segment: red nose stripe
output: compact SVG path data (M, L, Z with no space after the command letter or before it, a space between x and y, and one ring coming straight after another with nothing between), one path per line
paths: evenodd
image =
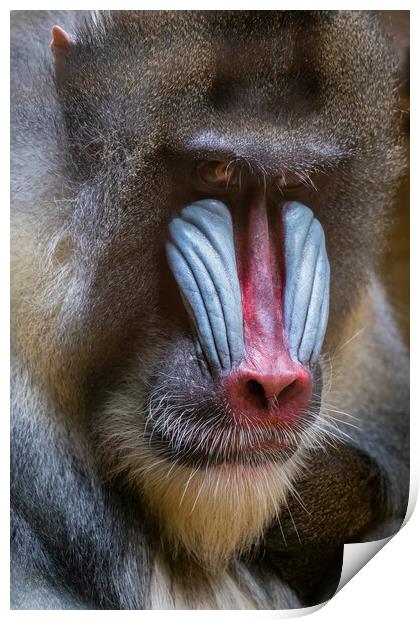
M307 404L311 390L310 374L299 364L290 358L284 326L283 307L283 291L285 278L283 228L281 210L269 214L263 191L250 197L248 205L243 205L234 211L234 228L236 255L243 310L245 350L244 359L226 379L225 385L229 402L236 418L243 416L256 422L261 419L277 424L293 420Z
M281 216L269 226L267 207L262 192L251 198L248 209L241 209L236 212L234 221L237 257L238 272L241 289L244 323L244 331L246 352L245 361L259 369L269 371L274 370L280 358L288 355L284 334L282 293L284 278L283 242Z

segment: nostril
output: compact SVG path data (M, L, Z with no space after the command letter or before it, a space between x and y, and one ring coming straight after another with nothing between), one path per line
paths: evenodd
M249 399L255 405L269 410L273 410L280 406L281 403L286 402L293 396L298 385L298 380L296 379L287 384L280 387L278 392L273 391L273 385L270 383L265 386L263 385L265 384L253 379L246 381L245 388Z
M289 422L297 418L306 410L312 394L312 377L306 369L297 365L279 368L270 368L266 372L252 368L246 368L245 364L225 378L224 388L231 411L236 420L256 421L260 419L263 424L273 423L278 424Z
M281 397L281 400L285 401L292 397L296 390L299 386L299 382L296 378L296 380L292 381L289 385L285 386L277 396L276 398L277 402L279 402Z
M248 393L256 402L256 403L263 407L268 407L268 402L266 398L264 389L263 385L256 380L253 379L246 382L246 389Z

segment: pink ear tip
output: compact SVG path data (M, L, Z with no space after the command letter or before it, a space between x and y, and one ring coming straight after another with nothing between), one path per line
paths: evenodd
M74 42L71 36L63 29L59 26L55 25L52 28L52 34L51 49L54 51L62 51L68 49Z

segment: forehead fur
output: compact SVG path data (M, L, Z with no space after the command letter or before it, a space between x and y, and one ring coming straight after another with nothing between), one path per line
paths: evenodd
M181 133L187 121L190 127L206 114L206 122L219 121L220 114L232 114L239 109L251 110L266 121L282 125L283 118L297 127L309 116L318 129L341 118L344 104L353 111L346 119L349 137L367 140L373 122L378 128L389 127L393 104L394 64L373 17L365 12L299 12L277 11L261 12L139 11L101 13L95 23L86 21L76 34L77 43L69 55L61 87L72 104L78 104L89 117L95 100L95 115L105 125L115 126L121 122L135 126L134 107L138 122L138 109L141 105L142 123L163 113L159 105L164 99L166 103L165 125L170 127L176 109L176 125ZM379 88L375 75L388 82L388 88Z

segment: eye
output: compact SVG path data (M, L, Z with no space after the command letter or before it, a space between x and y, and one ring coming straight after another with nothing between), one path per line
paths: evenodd
M301 178L293 173L282 173L276 180L276 184L278 188L282 191L291 191L296 190L302 188L303 183Z
M231 163L223 161L211 161L198 164L197 169L198 180L203 185L217 189L225 189L235 187L238 185L239 177L236 167Z
M327 175L321 172L314 173L312 172L294 172L292 173L284 173L277 177L275 183L278 189L284 194L300 192L317 192L322 187L323 187L327 179Z

